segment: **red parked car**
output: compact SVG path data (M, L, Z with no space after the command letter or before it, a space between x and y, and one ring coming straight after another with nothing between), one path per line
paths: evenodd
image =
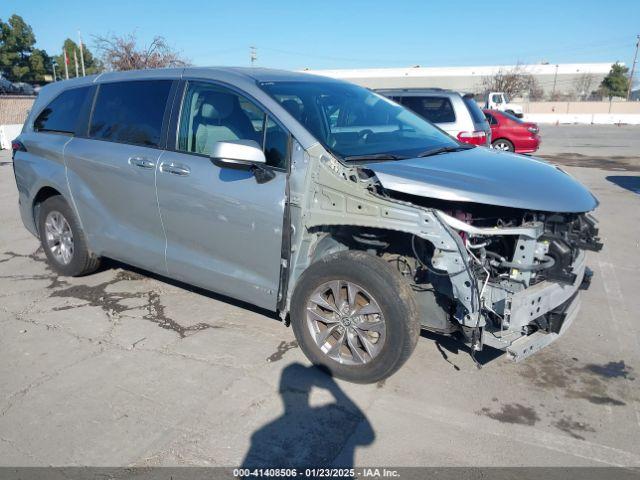
M539 129L537 124L530 122L526 122L506 112L485 109L483 111L491 128L492 148L499 150L509 151L519 153L530 153L534 152L539 148L540 142Z

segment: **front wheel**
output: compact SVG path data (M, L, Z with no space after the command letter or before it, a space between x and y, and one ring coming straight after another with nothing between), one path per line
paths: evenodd
M417 306L411 286L383 260L364 252L346 251L326 256L307 268L299 280L292 299L291 321L295 336L304 353L312 363L327 368L334 376L357 383L372 383L388 377L400 368L413 352L419 336L420 326Z
M492 142L492 147L497 150L512 152L516 151L515 150L513 143L506 139L498 139Z

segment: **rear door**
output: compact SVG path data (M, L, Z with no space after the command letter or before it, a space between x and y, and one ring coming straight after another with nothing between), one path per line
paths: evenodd
M158 200L167 239L166 257L169 273L172 277L266 308L275 309L278 290L289 149L289 134L249 98L233 90L207 81L189 81L175 109L177 125L160 160L157 181ZM217 141L253 140L263 147L273 179L259 184L251 170L225 167L215 163L208 155Z
M164 258L165 238L160 218L155 189L155 173L159 158L164 125L168 122L168 102L173 84L173 80L137 80L132 81L105 83L99 85L87 131L83 136L74 137L65 148L65 159L69 184L84 229L92 247L98 254L110 257L157 272L166 273Z

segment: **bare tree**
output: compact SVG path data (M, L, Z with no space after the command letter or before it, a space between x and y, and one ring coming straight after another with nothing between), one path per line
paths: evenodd
M505 92L510 97L516 97L530 92L530 87L534 84L535 80L532 75L527 72L525 68L520 65L516 65L515 67L507 69L500 68L493 76L484 77L481 82L482 89L486 92L494 91Z
M96 48L100 55L103 63L108 70L124 70L147 69L170 67L179 67L189 65L189 61L171 48L163 37L157 35L148 46L138 46L135 32L122 36L111 35L95 37Z
M529 83L527 87L528 93L527 91L529 101L541 101L544 96L544 91L542 87L541 87L539 83L533 75L529 75Z
M595 82L595 75L587 73L585 73L577 77L573 82L573 89L577 99L581 100L585 100L590 94L593 86Z

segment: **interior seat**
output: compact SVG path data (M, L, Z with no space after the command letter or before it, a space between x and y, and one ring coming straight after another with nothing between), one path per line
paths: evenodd
M241 107L236 96L231 94L212 92L207 92L201 104L198 115L194 119L195 153L210 154L215 143L220 141L247 140L260 140L250 120Z

